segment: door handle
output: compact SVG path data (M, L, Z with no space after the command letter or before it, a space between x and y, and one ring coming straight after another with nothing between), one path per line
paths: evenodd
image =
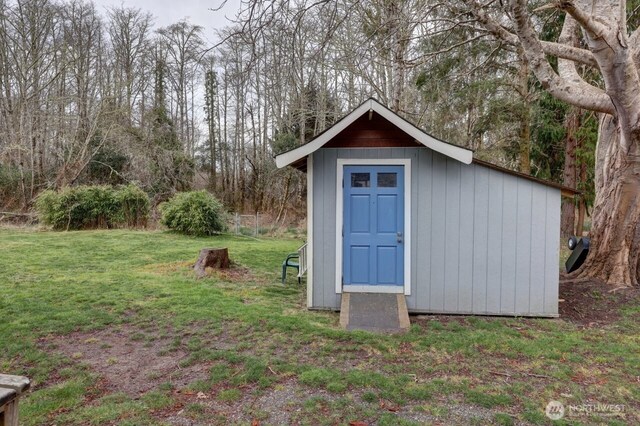
M403 243L403 233L401 232L397 232L397 242L399 243Z

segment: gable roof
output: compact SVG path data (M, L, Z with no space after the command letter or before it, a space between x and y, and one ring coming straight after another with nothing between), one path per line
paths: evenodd
M359 118L368 112L372 111L377 113L393 124L423 145L446 156L466 164L470 164L473 159L473 152L468 149L444 142L435 138L417 127L387 108L373 98L367 100L332 126L304 145L278 155L275 158L277 167L282 168L298 161L319 149L327 143Z
M306 144L280 154L275 157L277 167L282 168L290 165L306 172L306 163L304 159L309 155L321 148L358 119L370 111L375 112L396 126L411 137L417 142L441 154L466 164L473 163L561 190L563 196L572 197L581 192L574 189L555 182L542 179L474 158L472 150L439 140L425 132L392 111L371 97L354 110Z

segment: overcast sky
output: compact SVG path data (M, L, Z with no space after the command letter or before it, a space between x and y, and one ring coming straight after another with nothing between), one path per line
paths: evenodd
M190 22L204 27L206 39L210 42L215 42L216 40L214 29L220 29L228 25L226 17L234 18L240 6L240 0L227 0L222 9L214 12L209 9L218 8L223 2L223 0L93 0L99 10L103 13L107 7L124 5L126 7L135 7L151 13L155 18L155 22L156 28L166 26L179 21L184 18L188 18Z

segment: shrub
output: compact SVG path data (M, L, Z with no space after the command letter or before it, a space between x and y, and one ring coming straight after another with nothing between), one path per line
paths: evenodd
M145 224L149 213L149 200L146 194L134 185L115 188L111 186L81 186L63 189L59 191L47 190L40 194L36 201L36 209L41 222L56 229L76 229L109 228L120 226L139 226Z
M185 192L177 194L168 201L161 205L161 223L170 229L187 235L204 236L213 235L221 232L226 229L225 220L225 214L223 206L214 196L203 190L199 191Z
M39 221L47 225L52 225L55 229L55 224L61 222L65 217L64 212L61 207L60 198L56 192L52 190L45 190L38 195L35 201L35 206Z
M145 226L147 223L150 207L150 203L148 195L140 188L133 184L128 184L130 185L120 187L116 192L116 199L120 207L118 212L121 214L119 222L125 224L129 227L134 227Z

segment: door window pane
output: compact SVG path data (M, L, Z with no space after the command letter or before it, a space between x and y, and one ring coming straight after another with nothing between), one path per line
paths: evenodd
M377 176L377 182L378 187L384 187L393 188L397 187L397 173L378 173Z
M352 173L351 176L351 187L370 187L370 174L368 173Z

